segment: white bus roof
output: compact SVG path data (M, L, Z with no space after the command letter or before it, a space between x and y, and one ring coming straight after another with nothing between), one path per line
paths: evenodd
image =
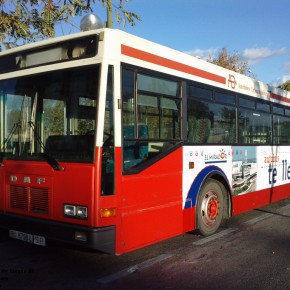
M102 35L101 40L104 40L103 44L100 43L100 47L97 58L105 58L137 66L186 79L214 86L218 88L275 102L287 105L290 105L290 92L285 91L265 84L255 79L234 72L200 59L144 39L119 30L105 28L50 39L30 44L25 45L9 50L0 53L0 58L13 53L20 53L25 50L33 50L38 48L55 44L63 41L67 41L94 34Z

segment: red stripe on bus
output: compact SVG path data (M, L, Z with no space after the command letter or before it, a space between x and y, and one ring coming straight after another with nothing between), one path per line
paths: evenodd
M121 45L121 53L124 55L131 57L148 62L165 67L176 70L206 79L217 82L222 84L226 84L226 78L197 68L193 67L162 57L153 54L137 49L125 45Z
M290 99L287 98L276 94L270 93L270 98L280 101L288 103L290 103Z

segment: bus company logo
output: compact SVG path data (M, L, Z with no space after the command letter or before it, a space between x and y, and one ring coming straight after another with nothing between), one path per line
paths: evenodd
M234 75L230 74L229 73L228 82L228 87L232 87L230 88L235 89L237 84L236 80Z
M212 163L226 163L227 161L227 155L225 150L223 149L222 148L218 154L205 154L205 164Z

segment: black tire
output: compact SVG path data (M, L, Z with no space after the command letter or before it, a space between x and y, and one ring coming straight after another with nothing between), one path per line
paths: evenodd
M197 229L201 235L208 236L214 234L217 230L222 222L224 209L224 194L223 196L224 187L221 183L213 179L208 179L202 188L199 194L197 204Z

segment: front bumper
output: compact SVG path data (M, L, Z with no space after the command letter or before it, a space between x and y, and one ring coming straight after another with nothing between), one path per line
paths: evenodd
M115 254L115 226L99 228L93 228L82 226L69 224L34 218L0 212L0 228L8 230L13 230L22 232L33 235L44 236L46 240L49 240L84 247L100 251L111 254ZM76 233L81 233L86 236L86 240L76 240Z

